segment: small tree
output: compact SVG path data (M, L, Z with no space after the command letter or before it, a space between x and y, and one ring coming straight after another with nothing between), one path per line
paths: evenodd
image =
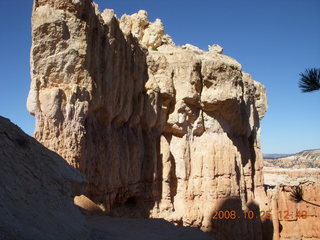
M304 202L308 204L314 205L315 206L320 207L320 205L319 205L315 203L313 203L304 199L303 196L303 191L301 186L295 186L291 188L290 200L293 201L297 203Z
M303 93L304 92L310 92L315 91L320 89L320 69L314 68L309 68L311 69L306 69L304 73L300 73L300 77L299 86Z

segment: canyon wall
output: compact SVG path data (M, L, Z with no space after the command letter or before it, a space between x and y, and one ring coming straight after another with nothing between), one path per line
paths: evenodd
M194 226L211 232L220 239L262 239L262 221L247 221L242 218L226 222L212 221L213 211L227 208L241 211L264 206L265 197L261 172L262 156L260 149L260 122L266 111L266 89L247 74L242 72L242 66L235 60L222 54L222 48L217 45L210 46L208 52L191 45L176 46L170 37L164 33L164 27L160 19L150 23L144 10L118 19L112 10L99 11L97 5L88 0L35 0L33 9L32 28L31 73L32 80L27 103L28 110L36 119L35 137L47 147L58 153L86 176L89 181L87 196L97 202L104 203L107 213L117 216L161 217L180 225Z
M265 184L268 188L267 193L269 200L271 207L274 212L277 212L278 230L276 230L278 239L320 239L320 177L320 170L315 168L296 168L290 169L270 167L264 167L263 171ZM303 198L309 203L302 201L298 203L290 200L291 190L296 186L300 186L303 191ZM275 162L276 164L282 160Z

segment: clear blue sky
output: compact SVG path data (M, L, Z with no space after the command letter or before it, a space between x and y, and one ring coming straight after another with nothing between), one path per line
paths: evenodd
M140 0L97 0L100 9L113 8L119 17L124 13L132 14L140 9L148 10L150 21L160 17L165 25L166 32L173 37L174 42L178 45L189 43L204 49L209 45L217 43L223 46L225 54L233 57L241 63L244 71L252 74L254 78L266 86L269 103L269 109L262 123L262 152L267 153L292 153L307 149L320 148L319 138L320 134L320 92L310 93L301 93L298 87L299 73L310 67L320 67L320 0L270 0L266 1L252 0L223 0L173 1L164 0L160 1ZM0 0L0 106L0 115L7 117L29 134L33 135L34 125L34 118L27 113L25 105L30 83L29 64L29 55L31 43L31 30L30 23L32 4L32 0Z

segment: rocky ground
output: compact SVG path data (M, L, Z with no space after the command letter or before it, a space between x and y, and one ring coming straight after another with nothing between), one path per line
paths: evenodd
M163 219L138 219L120 218L116 218L105 216L88 216L87 220L90 226L95 230L93 235L95 239L104 240L124 240L128 239L151 240L214 240L210 237L208 235L197 228L177 226L175 226L171 223Z
M152 239L153 240L212 240L215 239L197 228L191 227L176 226L169 222L163 219L148 219L126 218L111 217L106 215L106 210L103 205L98 205L84 195L74 197L74 202L79 208L82 213L86 218L92 230L91 238L95 240L116 240L131 239L133 235L135 239L144 240Z

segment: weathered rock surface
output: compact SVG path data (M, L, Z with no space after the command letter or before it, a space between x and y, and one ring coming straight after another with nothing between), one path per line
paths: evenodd
M307 150L294 155L287 156L273 159L265 159L264 162L265 167L263 168L264 182L265 186L270 189L267 191L270 202L273 202L272 207L278 213L277 217L278 227L277 239L320 239L320 171L319 166L320 154L320 150ZM306 200L318 205L308 204L304 202L296 203L290 200L290 194L293 186L300 186L303 190L303 198Z
M272 204L272 210L277 213L278 229L275 227L278 239L320 239L320 169L296 169L274 168L266 167L263 169L265 186L268 188L267 192L269 200ZM290 200L291 191L293 186L300 186L303 190L303 198L314 204L310 204L305 202L296 203Z
M222 208L229 199L234 199L241 209L246 209L256 201L262 203L265 195L261 176L262 156L260 151L259 122L266 110L266 97L265 88L241 70L241 65L235 60L222 54L222 49L215 45L207 52L191 45L175 46L170 37L164 34L164 27L160 20L149 24L145 10L131 16L125 15L119 21L111 10L105 10L101 15L95 4L88 0L75 1L67 0L36 0L33 8L32 33L31 68L32 82L27 104L29 112L36 117L35 137L46 146L61 155L87 177L90 185L87 194L96 202L103 203L110 214L121 216L161 217L180 225L195 226L222 236L226 233L230 239L261 239L261 222L240 220L241 224L231 221L227 224L217 224L211 221L213 211Z
M73 197L80 194L85 191L86 183L85 179L81 174L71 167L59 156L55 153L47 149L33 138L29 137L7 119L0 117L0 160L1 164L0 173L0 239L42 239L46 240L50 239L54 240L59 239L88 239L89 235L89 229L84 218L73 204Z
M100 206L95 203L90 199L84 195L80 195L82 196L76 196L74 199L74 204L79 207L83 214L86 215L94 215L98 216L101 215L105 215L104 212L103 205L100 205Z

